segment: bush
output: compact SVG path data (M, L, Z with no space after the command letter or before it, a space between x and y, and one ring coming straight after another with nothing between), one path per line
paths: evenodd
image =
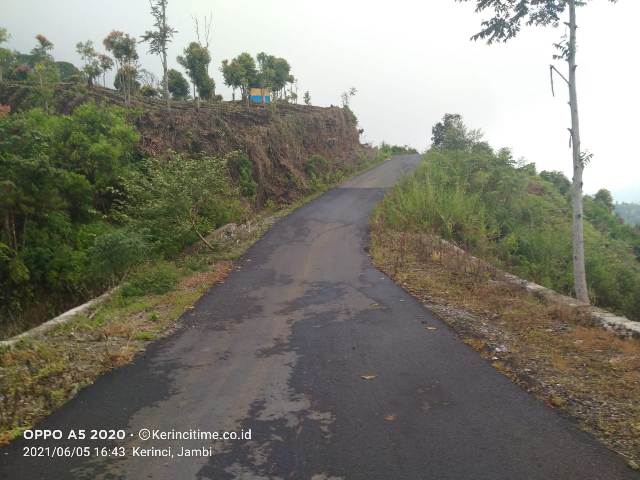
M144 160L141 170L133 172L123 180L127 198L121 209L124 217L135 230L147 232L154 253L167 257L177 254L186 246L199 240L206 244L206 237L212 230L232 221L241 221L245 211L238 200L237 191L231 184L226 161L216 157L203 156L196 158L187 157L173 153L166 158Z
M163 262L158 264L148 266L139 270L127 281L122 286L120 293L124 298L142 296L150 294L162 294L174 289L180 276L179 272L175 266L167 262Z
M237 182L243 196L249 198L253 198L257 191L257 184L253 178L253 164L245 153L241 152L233 152L226 156L231 175Z

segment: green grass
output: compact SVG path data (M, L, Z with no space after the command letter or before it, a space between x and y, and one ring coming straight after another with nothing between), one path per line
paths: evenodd
M374 221L394 230L418 233L431 233L453 242L466 250L518 275L566 294L571 294L572 280L571 212L568 194L561 189L556 177L538 175L532 165L517 165L508 152L502 151L496 154L487 147L464 150L433 149L428 152L418 169L388 194L374 213ZM632 318L640 321L640 232L620 223L611 206L588 196L585 200L585 229L586 263L590 295L594 303Z

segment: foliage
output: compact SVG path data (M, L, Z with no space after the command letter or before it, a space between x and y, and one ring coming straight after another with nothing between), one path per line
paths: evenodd
M310 93L309 91L305 91L303 99L306 106L307 105L311 105L311 98Z
M184 50L183 55L177 58L178 63L185 69L192 82L195 86L197 90L199 98L205 99L209 99L213 93L215 87L215 83L208 73L208 69L211 59L208 49L195 42L191 42Z
M247 99L249 87L256 84L258 75L257 71L256 62L248 52L244 52L231 60L223 60L221 69L224 79L226 85L234 89L239 88L243 99Z
M355 96L357 94L357 90L355 87L351 87L350 89L346 91L341 94L341 98L342 106L345 108L349 108L351 98Z
M135 86L138 55L136 48L136 41L134 37L119 31L112 31L103 41L105 48L112 53L115 59L118 75L115 76L120 78L120 83L121 89L125 97L125 102L128 106Z
M256 86L270 89L274 94L274 96L284 98L285 94L284 90L287 83L295 81L290 72L291 68L287 60L283 58L260 52L256 57L259 69L256 80Z
M0 82L2 82L4 78L4 73L7 72L15 60L15 56L14 52L6 48L2 47L2 44L6 43L10 37L8 31L4 28L0 27Z
M182 73L174 69L170 69L168 72L168 88L171 95L174 100L185 100L189 98L189 85Z
M3 221L0 236L0 316L14 317L34 306L37 298L42 306L47 306L47 299L63 303L84 296L86 292L112 277L114 272L104 268L93 269L94 240L109 230L98 214L98 210L107 213L117 193L119 178L132 165L138 134L127 123L121 110L88 104L77 108L71 116L46 115L42 110L32 110L0 119L0 217Z
M415 154L419 153L416 149L407 145L400 146L398 145L392 145L382 142L379 148L383 154L390 155Z
M473 40L484 39L490 44L496 42L504 42L515 37L521 28L522 24L541 26L557 26L562 22L560 18L570 3L566 0L520 0L516 3L512 0L455 0L461 2L477 2L476 11L493 10L495 16L482 22L482 30L471 37ZM584 5L584 0L573 0L578 7ZM618 0L610 0L614 4Z
M471 133L465 128L457 128L458 135L448 137L455 148L433 147L428 151L421 166L386 197L377 214L390 228L406 231L423 231L439 235L474 253L505 267L526 278L564 293L570 293L572 288L571 261L571 209L565 189L567 180L557 173L537 175L533 167L516 163L506 148L495 152L475 133ZM593 198L585 197L585 231L587 273L591 283L591 297L599 305L616 310L634 319L640 319L640 297L636 294L640 289L640 233L623 224L611 209L611 204L605 192Z
M108 55L104 54L98 54L98 60L103 77L103 86L106 86L106 72L112 70L114 66L114 61Z
M168 100L169 93L168 84L168 72L167 53L168 45L177 31L167 24L167 11L168 0L154 0L150 2L151 9L151 13L155 21L154 25L155 29L146 31L142 38L142 42L149 42L149 53L161 56L163 71L163 80L162 80L165 98Z
M253 165L248 156L243 152L233 152L227 156L228 165L232 176L237 179L238 185L243 196L250 198L254 197L257 191L258 186L253 177Z
M206 235L213 229L242 216L243 212L233 188L230 184L227 163L224 159L213 157L188 158L173 152L166 158L145 160L139 171L135 171L125 180L126 200L122 206L122 212L137 229L148 232L150 242L154 251L163 255L173 255L179 252L187 245L199 239L207 245Z
M87 40L86 42L78 42L76 45L76 51L80 56L83 62L83 72L90 86L94 84L95 79L99 77L102 73L101 63L97 53L91 40Z
M151 294L159 295L172 290L175 286L181 274L175 266L167 262L159 262L160 263L141 269L133 275L122 285L121 294L124 297L133 297Z

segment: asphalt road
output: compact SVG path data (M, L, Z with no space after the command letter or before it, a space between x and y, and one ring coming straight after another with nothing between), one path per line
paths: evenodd
M67 436L70 429L126 429L125 441L19 440L0 452L0 478L11 479L311 479L315 480L366 479L612 480L638 478L622 460L494 370L430 312L372 266L366 252L368 215L387 187L418 162L417 156L402 156L380 166L309 203L275 225L243 258L240 267L221 285L209 291L183 318L183 327L168 338L157 342L133 363L104 376L44 422L42 428L58 428ZM220 441L192 440L139 440L135 435L143 428L163 431L193 429L217 431L251 429L251 440ZM127 457L59 458L23 457L25 445L58 446L125 447ZM174 457L132 457L135 447L171 449ZM213 456L177 457L182 447L194 448L213 445ZM424 322L437 327L435 331L425 331ZM367 381L361 375L376 375Z

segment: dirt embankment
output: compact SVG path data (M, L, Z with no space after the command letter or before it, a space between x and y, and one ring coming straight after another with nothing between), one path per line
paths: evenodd
M355 116L348 110L336 107L327 108L287 104L248 105L237 102L202 103L198 109L194 102L173 102L171 111L167 112L164 103L159 100L136 98L133 103L131 111L132 118L142 136L140 147L142 154L149 156L159 155L169 150L194 154L203 153L221 156L236 149L247 153L254 166L253 175L258 184L258 202L272 199L288 202L298 197L306 182L304 164L313 155L321 155L327 159L332 169L357 166L359 158L367 152L359 141L359 133ZM89 89L76 85L61 85L56 89L54 104L59 113L69 113L86 101L119 105L123 104L123 98L115 91L101 88ZM10 105L13 112L32 105L30 88L24 85L0 83L0 104Z

